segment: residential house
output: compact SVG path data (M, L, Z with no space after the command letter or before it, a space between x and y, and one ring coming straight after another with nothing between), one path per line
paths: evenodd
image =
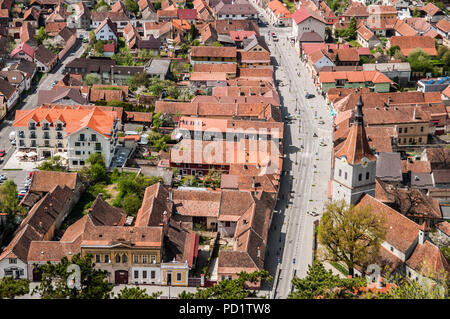
M436 31L442 36L443 42L442 42L445 46L450 47L450 39L449 41L450 35L450 21L449 21L446 19L441 19L436 25Z
M68 16L66 20L67 24L67 27L71 28L80 29L89 29L91 25L90 11L87 4L85 2L81 1L75 5L71 7L75 9L75 13Z
M0 71L0 79L2 79L8 81L11 85L17 89L19 96L26 88L26 75L19 71L14 70L11 70L7 71Z
M266 12L269 16L269 24L274 25L290 27L292 26L292 17L290 12L283 4L283 3L278 0L272 0L274 1L270 1L267 5Z
M115 54L116 50L116 42L112 42L114 43L110 43L104 44L103 55L105 57L111 57Z
M385 219L386 229L386 240L382 243L376 261L382 270L389 265L389 272L398 273L407 277L413 280L421 277L421 273L432 273L431 279L436 280L440 277L442 279L442 272L449 272L450 266L440 250L429 239L429 229L424 222L420 225L409 219L379 200L371 196L366 194L356 206L357 209L362 208L371 207L375 213L381 216Z
M417 82L417 86L418 86L417 90L421 92L443 92L447 87L450 83L450 77L446 76L447 77L431 78L422 79Z
M135 27L130 23L124 28L123 33L123 35L125 42L129 49L134 49L138 47L138 42L140 39L140 37Z
M27 22L25 22L20 28L20 43L24 43L28 45L33 48L37 48L37 42L34 37L36 33L36 29L31 23Z
M328 89L333 87L358 88L370 87L373 91L378 93L385 92L389 92L390 86L393 82L387 77L383 74L377 71L360 71L358 72L319 72L319 77L320 87L323 92L326 92Z
M35 7L30 7L29 9L25 11L23 18L23 22L26 23L28 22L36 28L38 28L40 24L41 11Z
M407 18L402 21L404 21L409 25L416 31L418 35L424 35L428 32L433 29L431 24L426 21L425 19L416 17L410 17L412 18Z
M362 66L364 71L377 71L383 74L392 80L396 82L398 81L400 85L407 86L410 80L411 76L411 68L409 62L401 62L399 63L367 63Z
M367 26L361 25L357 30L357 41L364 47L372 49L382 43L381 42L378 38L377 38L373 32L366 27Z
M312 11L303 6L296 11L292 14L293 23L292 21L292 35L295 39L296 43L300 39L305 32L309 32L313 31L319 35L323 39L325 39L325 32L326 24L323 18L315 12Z
M156 11L153 6L152 2L148 0L138 0L139 10L141 14L141 21L157 21L157 15Z
M63 153L68 160L69 170L77 170L84 166L86 160L92 152L102 153L108 167L111 163L117 141L116 132L118 128L118 114L110 108L89 107L71 106L48 106L44 105L31 110L17 110L13 126L16 132L17 146L18 150L34 150L42 159L52 156L56 153ZM44 134L35 134L39 130Z
M254 8L249 2L248 0L221 0L214 6L211 7L217 20L222 20L226 19L241 20L256 20L258 12Z
M0 78L0 97L4 98L3 99L3 102L5 106L7 111L8 111L15 105L19 98L20 94L19 95L19 90L16 88L6 80Z
M99 75L102 80L102 83L111 83L111 67L117 63L113 60L109 59L91 59L75 58L70 62L66 64L62 74L79 74L83 77L88 74L93 73Z
M38 98L36 106L40 106L44 104L50 104L73 105L83 105L87 104L87 100L81 95L80 89L59 87L51 90L38 90Z
M145 67L145 72L151 76L152 77L158 77L162 80L166 79L169 73L171 61L166 59L152 59L149 65Z
M197 18L197 11L194 9L178 9L177 12L178 20L185 20L190 24L196 22Z
M141 39L137 41L137 46L139 50L146 49L144 50L149 50L151 55L159 55L161 46L161 41L160 39L156 39L151 33L146 39Z
M421 11L425 13L425 19L430 23L436 23L442 19L446 18L446 14L439 8L434 4L432 2L428 2L425 6L421 8Z
M363 5L354 5L350 6L344 11L340 17L344 22L349 22L353 16L357 21L365 21L369 16L368 7L367 7Z
M218 47L200 46L192 47L190 57L191 64L193 65L197 63L236 63L237 56L237 52L235 47Z
M10 55L12 59L23 59L32 62L34 62L35 53L35 49L25 43L21 43L14 49L12 51Z
M31 89L30 88L32 79L33 79L37 69L36 64L27 60L22 59L18 62L14 64L12 64L9 68L9 70L17 70L21 72L25 77L25 90Z
M58 61L58 56L57 56L43 45L41 45L35 50L34 61L37 65L37 69L42 72L47 73L51 71Z
M203 45L208 46L212 46L214 42L218 41L218 35L215 29L211 23L209 23L199 30L200 38Z
M145 67L141 66L124 66L112 65L110 70L111 74L111 84L120 85L125 85L127 84L127 80L137 74L144 73L145 69Z
M130 20L127 15L123 12L119 11L120 12L114 12L108 11L110 12L91 12L91 29L96 29L99 25L103 23L106 18L109 18L116 28L116 32L119 37L122 36L122 32L126 25L131 22L134 26L137 22L137 20Z
M95 30L96 41L97 40L112 40L117 41L118 37L117 33L117 29L109 17L107 17ZM125 30L126 26L124 29Z
M395 36L413 36L417 35L417 33L409 24L402 20L398 19L397 20L394 26L395 34Z
M266 67L270 66L270 53L263 51L257 52L237 51L237 55L238 65L239 68L257 68Z
M419 36L394 36L389 39L387 43L386 47L389 48L393 46L399 46L400 50L403 55L407 57L411 51L415 50L415 49L419 48L426 53L432 56L436 56L437 52L435 47L435 43L433 38L424 36Z

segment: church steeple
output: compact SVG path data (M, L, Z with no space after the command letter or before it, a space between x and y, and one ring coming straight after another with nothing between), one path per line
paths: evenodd
M359 164L364 157L370 160L375 160L376 158L371 149L368 143L367 138L365 131L363 119L363 114L362 110L364 106L361 95L355 107L354 121L347 137L342 147L337 151L336 156L340 158L343 156L345 156L350 164Z

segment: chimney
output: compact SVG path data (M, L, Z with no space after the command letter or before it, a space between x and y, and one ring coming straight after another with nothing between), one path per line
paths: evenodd
M428 227L425 221L424 221L420 227L419 230L419 240L418 240L420 245L423 245L425 241L428 237L429 228Z

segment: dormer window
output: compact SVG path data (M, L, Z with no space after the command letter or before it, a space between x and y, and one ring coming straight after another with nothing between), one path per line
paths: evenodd
M42 129L45 130L49 130L49 123L43 123Z

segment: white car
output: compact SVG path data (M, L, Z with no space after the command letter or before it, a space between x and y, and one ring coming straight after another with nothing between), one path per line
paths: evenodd
M319 215L317 212L313 211L308 211L307 214L313 217L315 217Z

